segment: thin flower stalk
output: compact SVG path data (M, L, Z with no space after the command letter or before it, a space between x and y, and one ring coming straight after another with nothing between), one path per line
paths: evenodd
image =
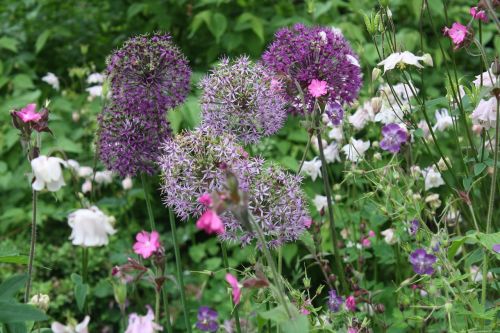
M33 269L33 264L35 255L36 239L36 221L37 199L37 192L34 190L32 190L32 216L31 235L30 248L28 266L28 279L25 292L24 299L24 303L28 303L30 299L30 293L32 277Z

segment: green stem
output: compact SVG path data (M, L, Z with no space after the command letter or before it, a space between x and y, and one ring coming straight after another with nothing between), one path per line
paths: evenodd
M31 235L30 248L28 266L28 279L25 292L24 299L24 303L28 303L30 299L30 295L31 285L33 270L33 265L35 253L36 239L36 220L37 198L37 192L34 190L32 190L32 216Z
M158 290L155 286L155 322L161 325L160 320L160 299L161 297L160 290Z
M166 321L165 319L167 333L172 333L173 331L170 320L170 313L168 305L168 296L166 290L166 289L163 285L162 290L163 301L164 311L166 315Z
M83 283L87 283L88 271L88 248L86 247L82 247L82 277Z
M174 246L174 250L176 262L176 273L179 285L182 307L183 307L185 323L187 332L191 333L191 326L189 318L189 313L187 307L185 293L185 289L183 277L182 272L182 267L181 258L177 236L176 224L175 217L172 210L168 208L169 217L171 229L173 246Z
M227 253L227 249L225 244L222 240L220 243L223 257L223 263L227 274L228 272L229 274L229 265ZM239 316L238 305L233 303L235 302L233 300L232 302L234 311L233 312L236 328L237 333L241 333L240 321Z
M143 188L146 203L148 215L151 231L152 231L156 230L153 212L151 203L149 195L147 188L147 184L145 175L141 173L141 180Z

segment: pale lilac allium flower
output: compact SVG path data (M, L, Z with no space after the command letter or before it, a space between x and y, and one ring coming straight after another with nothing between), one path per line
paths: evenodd
M394 153L399 152L402 144L406 143L408 139L408 134L404 128L397 124L393 123L392 124L388 124L383 127L382 130L383 139L380 141L380 145L381 149Z
M494 246L493 244L492 250L497 253L500 253L500 244L495 244Z
M218 315L217 311L205 306L201 306L198 311L196 326L199 330L206 332L215 332L219 329L218 319Z
M136 243L132 246L135 253L140 255L145 259L149 258L151 255L159 250L161 246L159 238L159 233L156 231L152 231L151 233L144 231L140 231L136 236Z
M445 27L443 30L443 35L449 37L452 41L454 45L454 49L457 49L467 44L468 40L468 36L472 34L471 33L466 26L465 26L460 23L456 22L454 23L453 23L451 28Z
M215 211L211 209L207 209L199 218L196 223L196 227L201 230L203 230L208 234L212 234L214 233L219 234L223 234L225 231L224 225L221 219Z
M337 312L339 311L341 306L343 303L344 302L342 297L339 294L338 296L336 290L330 290L328 294L328 299L327 303L329 310L333 312Z
M129 319L127 328L125 333L154 333L157 331L161 331L163 330L162 326L154 322L155 321L153 310L148 305L148 310L146 316L140 316L136 313L129 314Z
M345 306L349 311L354 312L356 311L356 302L355 297L351 295L352 296L347 297L346 299Z
M308 86L308 91L313 97L318 98L326 94L327 94L327 82L325 81L313 79L309 85Z
M480 20L483 22L488 22L488 17L487 13L483 10L481 10L477 7L471 7L470 10L470 15L476 20Z
M434 272L433 264L435 263L437 259L436 256L427 253L424 249L420 248L412 252L409 257L409 260L413 267L415 273L423 275L425 274L432 275Z
M227 273L225 277L226 280L230 285L232 289L232 293L233 301L235 305L239 304L241 296L241 290L242 286L239 283L236 277L229 273Z

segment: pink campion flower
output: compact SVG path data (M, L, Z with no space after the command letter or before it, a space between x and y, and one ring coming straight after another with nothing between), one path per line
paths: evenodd
M19 111L14 112L24 123L33 122L39 121L42 117L42 115L41 114L36 112L36 104L32 103L26 106Z
M348 296L346 300L345 305L348 310L353 312L356 311L356 302L354 296Z
M487 13L483 10L481 10L477 7L471 7L470 9L470 13L474 20L480 20L486 23L487 21L488 23L488 18Z
M363 238L361 242L362 246L366 248L369 248L371 245L371 240L368 238Z
M239 304L241 296L241 287L242 287L239 283L236 277L229 273L227 273L225 277L226 280L230 285L232 289L232 295L235 305Z
M368 234L369 237L375 237L376 235L374 231L372 230L370 230Z
M153 231L149 233L145 231L142 231L136 235L137 242L133 246L134 252L140 255L145 259L149 258L152 254L156 252L160 247L159 235L157 231Z
M443 35L449 37L452 41L455 46L454 49L457 49L463 46L467 43L468 39L467 38L470 33L470 32L467 27L461 24L461 23L457 22L453 23L451 28L445 27L443 30Z
M196 223L197 228L204 231L209 234L215 233L219 234L223 234L225 231L224 225L223 225L222 221L215 211L208 209L199 218Z
M210 194L206 193L205 193L198 198L198 202L205 206L206 207L210 207L212 204L212 198Z
M314 79L313 79L309 85L308 88L309 93L314 97L318 98L326 94L327 94L327 82Z

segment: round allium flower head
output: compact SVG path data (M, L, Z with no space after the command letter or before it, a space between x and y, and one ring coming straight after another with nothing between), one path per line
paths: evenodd
M244 56L234 60L224 58L212 69L211 73L201 80L200 86L203 91L201 99L202 119L202 126L212 128L216 134L231 133L244 143L255 143L263 136L268 136L273 134L281 128L286 117L285 102L281 95L276 93L276 87L278 83L270 71L260 64L251 63L248 57Z
M302 114L304 109L296 83L298 83L305 96L305 108L309 113L313 110L315 97L307 90L314 80L325 82L327 93L318 97L326 103L336 102L342 105L353 101L357 98L362 82L360 66L357 57L346 40L341 34L326 27L307 27L301 24L297 24L290 28L283 28L276 32L274 41L263 55L264 64L279 75L285 85L282 91L289 105L289 112Z
M187 60L180 50L173 44L171 36L167 34L163 35L157 34L151 36L145 35L137 36L130 39L118 50L107 58L107 70L110 82L111 96L114 102L119 105L123 112L132 113L158 113L164 115L167 111L183 102L189 91L190 78L191 72ZM130 103L136 104L142 100L150 102L142 108L128 107Z
M132 116L123 113L118 105L112 103L105 108L99 118L100 128L98 141L100 158L109 170L115 171L123 177L130 176L134 176L138 173L143 172L150 174L154 173L156 168L155 164L160 152L159 143L170 137L170 131L168 122L165 117L160 115L153 117L149 115L139 114Z

